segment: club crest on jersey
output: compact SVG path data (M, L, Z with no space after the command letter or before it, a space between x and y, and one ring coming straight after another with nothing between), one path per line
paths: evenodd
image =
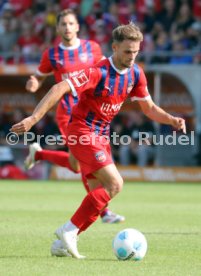
M87 61L87 54L85 53L81 53L80 55L79 53L79 58L82 63L83 61L83 63Z
M134 87L134 83L129 83L127 89L127 94L129 94L133 88Z
M78 87L80 87L86 83L90 81L89 80L85 73L83 72L81 73L77 76L73 77L72 78L77 86Z
M104 152L105 151L100 151L96 153L95 156L96 160L99 162L104 162L106 160L106 156Z

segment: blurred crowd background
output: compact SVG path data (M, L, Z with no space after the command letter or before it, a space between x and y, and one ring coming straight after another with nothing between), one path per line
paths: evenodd
M142 46L141 59L151 63L188 63L201 63L201 5L200 0L98 0L26 0L11 0L9 1L0 1L0 63L34 63L39 62L42 51L48 46L59 44L59 39L55 34L56 15L61 9L71 8L77 11L80 25L80 37L97 41L100 44L105 55L111 54L111 30L119 24L124 24L131 20L140 26L144 34L144 41ZM170 51L174 51L175 55L169 55ZM178 54L185 51L185 55Z

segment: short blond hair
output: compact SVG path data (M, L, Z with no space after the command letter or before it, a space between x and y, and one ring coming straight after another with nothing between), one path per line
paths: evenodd
M143 41L143 36L142 32L141 32L139 27L132 22L128 23L130 24L124 25L120 25L114 29L112 33L112 37L114 42L121 42L125 40L130 40L134 41L139 42Z

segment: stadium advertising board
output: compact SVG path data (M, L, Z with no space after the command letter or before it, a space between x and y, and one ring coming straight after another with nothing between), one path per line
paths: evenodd
M154 182L193 182L191 183L197 182L201 183L201 168L179 167L147 167L141 168L133 166L124 167L118 166L119 171L125 181ZM61 167L53 166L50 175L50 179L59 180L80 180L80 174L75 174L66 169Z

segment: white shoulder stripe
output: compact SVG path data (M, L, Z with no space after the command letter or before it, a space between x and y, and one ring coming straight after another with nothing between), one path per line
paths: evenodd
M69 85L71 89L72 93L72 94L75 98L77 96L77 92L73 84L70 79L65 79L65 80Z
M137 97L135 96L131 97L131 101L136 101L134 100L141 101L145 101L151 99L151 96L149 95L145 97L140 98L142 97Z

